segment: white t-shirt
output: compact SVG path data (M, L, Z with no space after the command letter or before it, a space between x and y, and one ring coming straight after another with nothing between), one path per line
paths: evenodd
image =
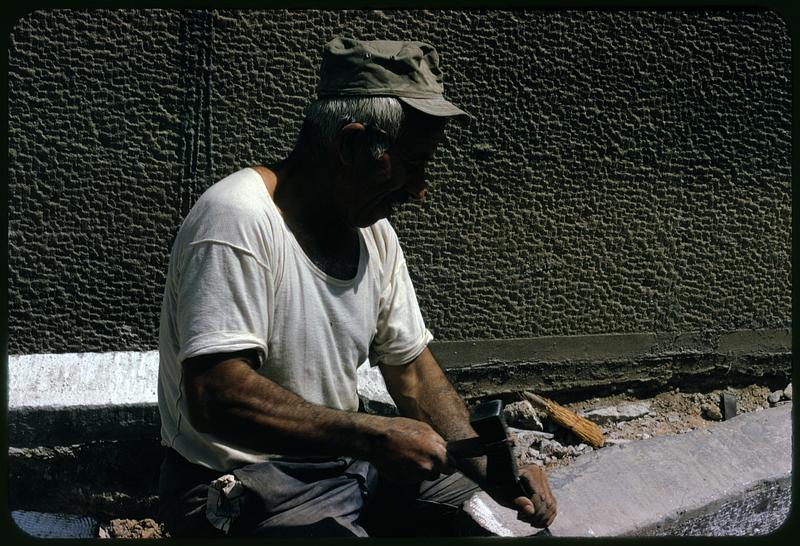
M221 471L271 458L269 454L234 445L211 434L195 431L190 422L182 377L184 360L202 354L223 353L256 348L260 358L258 373L312 403L347 411L357 411L356 369L369 358L370 364L403 365L416 358L433 338L425 326L397 237L387 220L381 220L367 228L359 229L360 255L356 276L351 280L335 279L318 268L306 255L286 225L257 171L246 168L216 183L203 194L184 220L172 248L161 313L158 399L162 425L162 443L175 449L190 461Z

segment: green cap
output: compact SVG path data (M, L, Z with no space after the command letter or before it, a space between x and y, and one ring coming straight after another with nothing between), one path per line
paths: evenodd
M472 117L467 113L443 98L442 72L439 66L439 57L434 47L426 43L415 41L396 41L386 40L364 41L338 36L324 46L317 93L319 98L349 96L391 96L426 114L442 117Z

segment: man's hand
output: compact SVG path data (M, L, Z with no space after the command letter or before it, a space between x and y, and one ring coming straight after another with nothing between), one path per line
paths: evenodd
M446 441L426 423L413 419L402 417L390 418L373 452L371 460L382 475L395 482L416 482L435 479L441 473L452 473L453 469L448 464Z
M499 504L517 510L519 520L529 523L535 527L540 528L548 527L556 517L556 502L551 491L546 474L542 468L536 465L526 465L519 470L519 477L526 489L531 492L531 496L517 496L519 491L514 491L508 488L486 488L486 492L490 494Z

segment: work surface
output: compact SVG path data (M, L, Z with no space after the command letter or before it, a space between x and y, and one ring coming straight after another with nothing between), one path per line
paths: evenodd
M558 501L558 516L549 530L555 536L690 535L754 535L771 533L785 521L791 504L792 436L791 403L779 407L741 415L703 430L672 436L654 438L606 448L579 457L569 466L557 469L550 474L551 485ZM538 531L518 521L513 512L497 505L483 492L469 500L468 511L486 527L503 536L528 536Z

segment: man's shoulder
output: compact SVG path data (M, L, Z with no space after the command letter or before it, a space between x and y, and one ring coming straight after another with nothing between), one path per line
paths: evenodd
M398 237L393 227L388 220L384 218L379 220L370 226L364 229L376 242L377 243L393 245L394 244L398 244Z
M387 219L381 219L370 226L364 229L365 234L373 243L378 256L382 262L389 260L393 260L396 256L400 247L399 240L397 235L393 227Z
M250 169L243 169L213 184L201 195L181 225L177 241L180 246L187 246L205 240L230 243L235 246L252 249L265 247L272 244L278 230L270 208L269 196L258 174Z
M250 211L263 209L267 202L268 195L257 172L246 167L216 182L205 191L198 200L195 206L204 207L239 210L244 213Z

